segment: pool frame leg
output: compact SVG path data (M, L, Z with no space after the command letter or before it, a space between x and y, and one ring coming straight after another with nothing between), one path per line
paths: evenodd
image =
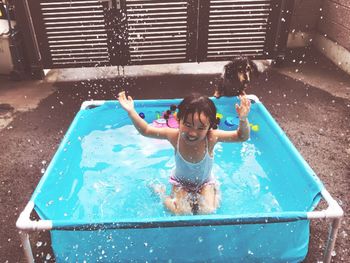
M336 240L340 226L341 218L334 218L330 224L329 229L329 235L327 241L327 243L325 249L324 258L323 262L326 263L330 263L331 261L332 256L332 252L334 249Z
M21 241L25 255L27 263L28 262L34 263L34 259L30 242L29 237L29 236L28 232L24 231L20 230L22 231L19 231L19 236L20 234Z
M33 210L34 206L34 202L33 201L29 201L24 209L20 214L19 218L17 219L16 226L19 230L19 233L24 251L27 262L33 263L34 259L32 250L29 238L29 233L30 231L45 230L51 230L52 228L52 221L50 220L38 220L38 221L30 219L30 215Z

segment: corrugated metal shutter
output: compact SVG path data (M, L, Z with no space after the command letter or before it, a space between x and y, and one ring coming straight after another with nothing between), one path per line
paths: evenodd
M44 68L96 66L144 64L160 63L226 60L238 55L245 55L257 58L272 58L284 47L280 45L286 38L288 32L284 23L291 8L289 0L28 0Z
M188 29L187 22L188 18L187 5L187 1L165 1L160 0L152 1L126 0L127 23L128 23L130 62L132 64L139 64L170 62L182 62L186 61L187 55L187 39Z
M78 66L84 66L109 65L110 61L107 40L107 32L103 6L101 2L95 0L69 1L46 0L40 2L41 11L43 24L47 39L47 45L48 51L51 55L52 66L55 67Z
M207 59L223 59L241 54L249 56L263 56L264 52L266 36L268 25L268 19L271 12L271 1L267 0L211 0L209 10L208 40L207 55Z

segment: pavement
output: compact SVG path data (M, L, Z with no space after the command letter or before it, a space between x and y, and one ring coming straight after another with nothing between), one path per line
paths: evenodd
M212 95L214 87L220 75L225 62L198 63L181 64L77 69L57 69L48 71L44 80L11 81L7 76L0 76L0 183L1 187L0 198L0 262L24 262L24 257L15 226L15 221L29 199L42 175L41 171L46 168L64 134L83 101L94 99L115 99L119 90L126 87L131 95L136 99L167 98L182 97L194 91ZM263 72L254 82L250 92L258 96L323 182L334 198L342 205L343 209L347 212L349 207L350 167L350 76L343 72L321 54L312 49L289 50L285 63L277 67L269 67L269 61L258 61L259 67ZM319 260L327 235L327 224L315 222L311 226L311 234L309 254L305 262L315 262ZM334 253L333 262L346 262L350 246L347 236L350 232L347 214L342 223ZM33 233L32 237L35 257L38 262L53 262L54 258L50 249L47 233L39 234Z

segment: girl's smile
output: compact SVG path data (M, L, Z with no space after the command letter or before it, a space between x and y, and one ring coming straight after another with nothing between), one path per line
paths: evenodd
M184 139L186 143L192 143L196 141L197 141L198 138L195 136L191 136L187 134L184 132L182 132L181 135L183 139Z
M184 139L185 143L192 145L197 143L199 141L203 140L206 136L210 126L209 119L209 118L202 113L195 113L193 114L189 114L184 120L180 120L180 134L183 139Z

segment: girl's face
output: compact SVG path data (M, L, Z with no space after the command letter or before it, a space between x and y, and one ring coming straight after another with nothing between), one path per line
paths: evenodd
M206 136L210 127L210 125L209 118L203 113L194 113L193 115L191 114L188 115L187 118L180 120L179 130L180 132L181 137L185 142L185 143L190 145L194 145L199 142L206 138Z

